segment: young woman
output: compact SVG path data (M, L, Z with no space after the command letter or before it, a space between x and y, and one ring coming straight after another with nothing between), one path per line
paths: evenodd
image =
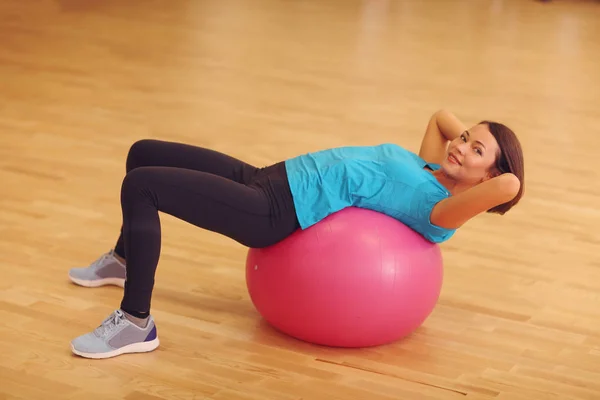
M153 351L159 344L155 323L150 313L151 298L161 245L159 210L205 229L225 235L248 247L265 247L280 241L298 229L306 229L330 214L350 206L368 208L395 217L432 242L439 243L449 239L457 229L470 219L483 212L503 214L517 204L523 193L524 166L521 146L514 133L502 124L484 121L468 129L451 113L441 109L430 118L418 155L393 144L373 146L336 148L303 155L263 168L258 168L215 151L182 144L150 140L137 141L129 151L121 195L123 223L115 248L85 268L72 268L69 273L70 279L79 285L93 287L109 284L124 286L124 296L119 307L92 332L73 339L71 346L74 354L91 358L105 358L127 353Z

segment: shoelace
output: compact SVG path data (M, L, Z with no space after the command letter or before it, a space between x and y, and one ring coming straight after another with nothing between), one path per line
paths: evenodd
M93 262L91 266L93 267L97 267L101 265L110 255L109 253L104 253L106 254L101 255L97 260Z
M97 260L93 262L93 266L96 267L101 266L106 260L110 260L116 262L120 265L124 267L125 265L120 260L115 257L116 252L115 254L114 249L100 256Z
M97 336L102 338L112 332L115 328L119 326L125 318L124 314L119 310L115 310L110 316L105 319L102 323L94 332Z
M95 261L91 264L91 267L94 268L101 267L104 263L105 261L110 259L115 261L122 266L124 266L124 264L120 261L114 257L114 250L112 250L102 255Z

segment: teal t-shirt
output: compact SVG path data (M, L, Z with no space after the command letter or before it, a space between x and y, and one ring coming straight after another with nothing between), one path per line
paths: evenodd
M429 164L416 154L394 144L382 144L374 146L356 146L335 148L302 155L286 160L285 165L297 215L301 228L306 229L331 214L351 206L381 212L398 220L411 228L432 242L439 243L449 239L456 231L431 224L430 215L435 204L451 195L446 188L429 172L424 169L426 165L435 171L440 166L436 164Z

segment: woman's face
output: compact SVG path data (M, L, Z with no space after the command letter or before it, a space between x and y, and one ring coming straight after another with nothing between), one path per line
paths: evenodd
M451 178L461 183L474 185L482 182L494 176L495 169L494 167L499 149L498 143L485 124L476 125L464 132L449 144L447 151L446 157L441 165L441 169Z

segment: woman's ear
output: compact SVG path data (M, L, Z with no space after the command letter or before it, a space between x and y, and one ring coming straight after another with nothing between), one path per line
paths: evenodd
M482 182L484 182L488 180L498 176L502 174L500 172L497 168L493 167L486 173L486 174L482 180Z

